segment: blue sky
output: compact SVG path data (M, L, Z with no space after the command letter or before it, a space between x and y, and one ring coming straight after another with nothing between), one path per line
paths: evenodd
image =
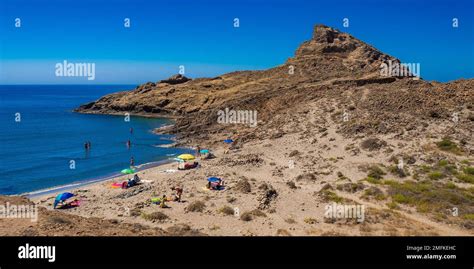
M236 70L269 68L280 64L293 55L295 50L302 42L311 38L313 25L322 23L342 30L407 63L421 63L421 77L428 80L448 81L460 78L474 78L474 0L445 0L423 1L395 0L324 1L278 0L267 1L261 0L218 1L204 0L127 0L79 0L0 0L0 84L134 84L160 80L178 72L180 64L185 66L186 75L192 77L213 76ZM71 62L90 62L96 64L96 79L92 82L84 78L55 77L55 64L64 60ZM131 18L131 28L123 27L124 18ZM240 18L240 28L233 28L233 18ZM459 28L452 28L452 18L459 18ZM21 28L15 28L15 18L21 18ZM349 18L349 28L343 28L343 18Z

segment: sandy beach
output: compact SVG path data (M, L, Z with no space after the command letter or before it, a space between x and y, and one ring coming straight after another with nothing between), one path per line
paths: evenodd
M201 167L180 172L174 162L138 172L143 183L125 190L111 188L112 183L125 181L129 176L123 176L71 190L82 202L79 207L60 211L75 215L108 219L120 222L161 228L165 230L173 226L184 224L204 234L229 236L252 235L397 235L473 235L472 230L466 230L454 225L437 222L427 215L415 212L408 207L392 210L387 207L385 200L364 199L363 195L371 184L365 181L366 173L359 167L372 163L384 163L385 153L366 152L352 156L346 153L349 143L329 125L316 143L310 143L311 138L302 138L300 134L290 134L283 137L250 142L225 154L227 147L217 141L208 145L217 158L199 161ZM333 219L325 217L325 205L336 203L366 205L365 219L361 224L354 219ZM162 208L150 202L151 197L172 196L172 186L182 186L184 190L182 202L167 202L168 208ZM219 176L227 182L225 190L215 191L205 189L207 177ZM55 194L32 199L37 204L51 210ZM413 141L402 147L406 149L415 149L419 141ZM146 217L154 212L161 212L159 219L150 219ZM399 152L397 141L392 141L393 155ZM330 188L336 196L329 198L322 194ZM190 209L195 202L202 202L205 206ZM242 215L251 216L243 220Z

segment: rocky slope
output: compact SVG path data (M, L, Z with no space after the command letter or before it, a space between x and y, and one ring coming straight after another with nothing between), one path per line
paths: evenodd
M472 92L474 80L461 80L448 83L438 83L404 77L385 77L380 75L380 65L388 61L399 62L396 58L383 53L350 35L324 25L316 25L312 39L303 43L296 51L295 56L289 59L282 65L263 71L248 71L228 73L214 78L202 78L192 80L179 76L155 83L149 82L130 91L111 94L76 109L77 112L88 113L120 114L126 113L176 117L177 121L173 129L168 131L184 137L189 136L204 139L208 134L225 131L229 133L238 133L245 137L247 132L255 133L256 129L243 126L217 124L217 111L227 108L238 110L258 110L259 129L266 133L267 124L275 124L275 115L286 115L294 106L301 107L322 98L334 100L340 110L346 110L351 116L351 121L342 128L345 133L350 134L400 132L404 130L415 130L422 131L423 127L417 120L425 121L447 119L455 112L460 113L461 126L472 130L474 96Z

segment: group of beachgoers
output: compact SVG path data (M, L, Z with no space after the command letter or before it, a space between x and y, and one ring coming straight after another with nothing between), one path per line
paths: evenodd
M182 198L184 190L184 186L175 186L170 189L174 192L171 197L167 197L165 193L162 197L151 199L152 203L157 204L162 208L169 208L166 202L171 201L178 202L182 202ZM208 182L204 188L210 190L222 190L224 187L224 180L216 177L211 177L213 178L208 178ZM138 174L134 174L133 177L121 183L114 183L113 186L118 187L124 189L132 187L140 184L141 180ZM209 150L201 148L198 144L195 148L196 150L195 156L200 158L201 160L206 159L212 158L213 154ZM193 161L193 163L188 166L185 164L190 164L185 161L181 161L179 167L178 165L178 170L184 170L180 167L184 162L184 169L189 169L198 167L198 162ZM130 161L130 167L131 173L135 173L135 160L133 156L131 156ZM85 150L88 152L91 148L91 142L87 140L84 144ZM225 141L230 147L224 152L226 153L231 150L234 144L233 140L227 139L233 142L229 143ZM126 143L127 148L131 148L131 141L129 138ZM77 200L74 200L72 205L77 206L78 204ZM133 128L130 128L130 134L133 134ZM194 156L191 155L191 159L194 160ZM189 155L191 154L184 154Z

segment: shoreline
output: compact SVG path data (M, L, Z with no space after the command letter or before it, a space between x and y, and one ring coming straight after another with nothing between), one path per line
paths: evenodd
M124 116L125 113L129 113L130 116L140 117L147 118L159 118L173 120L180 118L180 116L175 116L167 114L147 113L141 113L129 112L124 111L123 113L119 112L103 112L97 111L81 110L73 109L72 112L81 114L102 115Z
M79 190L83 187L87 187L93 185L106 182L106 181L116 179L126 175L125 175L118 172L107 175L86 179L82 181L68 184L64 185L55 186L48 188L19 194L9 195L10 196L22 196L26 197L30 199L38 199L42 197L70 190ZM168 158L160 161L150 162L138 165L135 169L137 173L146 171L156 167L163 166L169 164L173 162L173 160Z

